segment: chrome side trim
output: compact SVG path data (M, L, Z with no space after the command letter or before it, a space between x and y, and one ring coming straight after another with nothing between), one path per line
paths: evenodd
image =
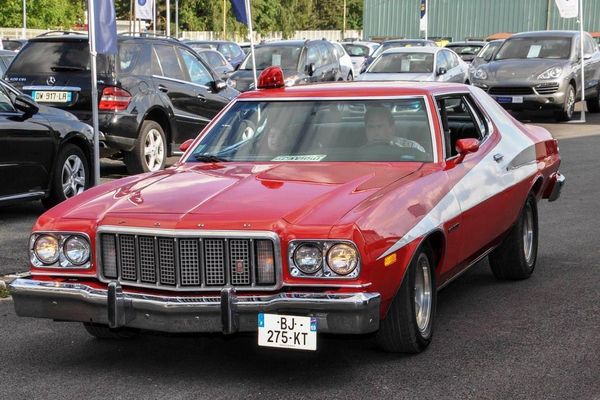
M45 195L45 192L41 191L37 192L23 193L21 194L11 195L0 197L0 201L6 201L22 199L33 197L41 197Z
M442 289L455 280L461 276L466 272L472 267L492 252L496 247L497 246L494 246L483 253L459 272L453 276L437 288L438 291L442 290Z
M21 89L24 90L31 90L52 91L81 91L81 87L71 86L47 86L37 85L33 85L31 86L25 86Z

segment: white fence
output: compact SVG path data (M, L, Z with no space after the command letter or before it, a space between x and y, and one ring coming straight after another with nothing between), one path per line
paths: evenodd
M297 31L290 37L296 39L320 39L324 38L328 40L338 41L343 39L341 30L324 30L322 31L315 30L311 31ZM181 31L180 34L181 38L185 39L200 40L214 40L223 38L222 32L206 31ZM283 37L282 32L273 32L261 35L255 32L254 35L254 41L259 42L262 40L269 40L282 39ZM344 36L347 38L362 38L362 30L347 30ZM237 42L245 42L249 41L249 38L238 34L229 34L225 36L230 40L232 39Z

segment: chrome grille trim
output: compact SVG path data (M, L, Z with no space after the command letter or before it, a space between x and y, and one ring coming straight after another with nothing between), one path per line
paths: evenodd
M237 291L272 291L282 287L282 266L281 247L278 235L269 231L218 231L133 228L118 226L103 226L98 229L96 237L96 262L98 279L103 282L119 281L125 286L180 291L218 291L226 285L234 286ZM266 240L272 243L275 273L275 284L258 285L255 248L257 239ZM100 249L103 244L102 237L115 237L118 263L117 270L118 278L105 276ZM125 254L125 270L122 269L123 254ZM150 242L154 251L151 255Z

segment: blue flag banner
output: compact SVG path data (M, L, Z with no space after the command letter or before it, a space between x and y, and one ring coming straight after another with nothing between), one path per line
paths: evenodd
M423 18L426 14L426 0L421 0L420 5L420 17Z
M94 6L94 20L95 38L96 52L102 54L117 54L117 40L116 17L114 4L114 0L93 0Z
M427 31L428 18L427 17L427 0L421 0L420 3L420 31Z
M246 12L245 1L246 0L231 0L232 8L237 21L238 21L246 25L248 25L248 17Z

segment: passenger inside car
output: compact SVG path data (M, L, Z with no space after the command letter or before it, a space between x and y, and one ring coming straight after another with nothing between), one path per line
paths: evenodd
M390 144L388 145L404 148L413 148L424 153L427 151L417 141L411 140L397 135L396 128L391 112L388 108L381 106L372 106L367 108L365 115L365 130L368 141L365 146L369 146L375 144Z

